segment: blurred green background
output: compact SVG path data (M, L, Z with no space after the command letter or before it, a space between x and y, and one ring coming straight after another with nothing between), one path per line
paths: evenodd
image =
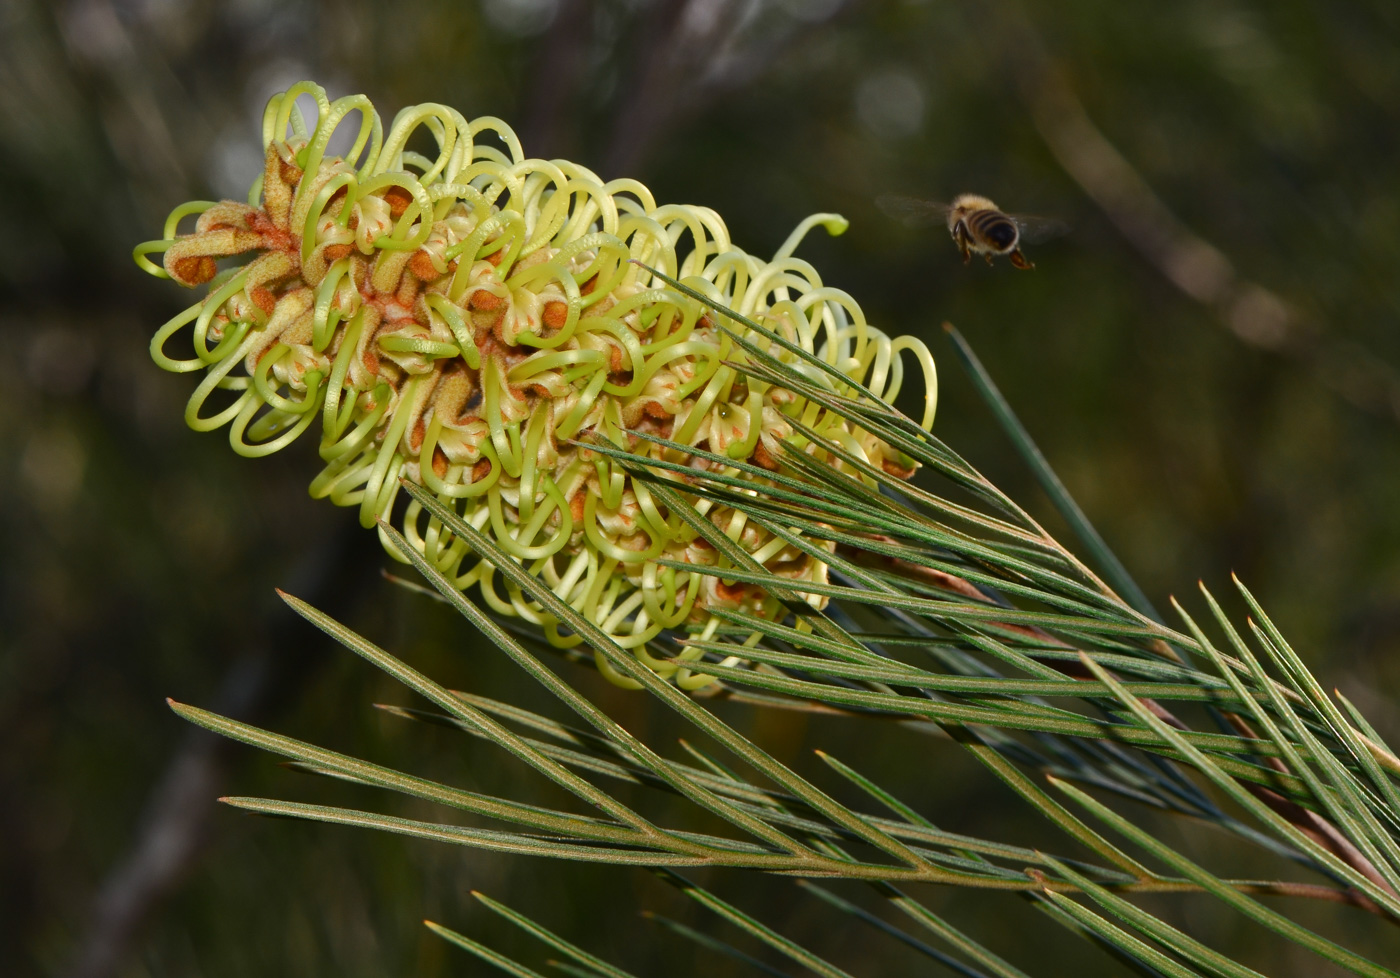
M641 974L740 974L729 960L691 951L636 915L646 907L725 933L646 873L511 859L347 830L243 817L212 802L222 792L327 799L409 813L413 807L287 772L266 756L194 736L161 702L167 696L258 720L297 736L476 787L533 797L520 768L445 730L414 728L369 708L406 694L296 621L271 593L277 585L312 599L442 682L551 710L465 623L379 579L387 559L350 513L308 499L312 443L252 462L182 424L191 378L161 374L145 353L149 335L190 297L135 270L128 253L182 200L243 195L259 168L259 122L266 97L302 77L371 97L387 119L403 104L437 100L516 125L529 155L571 157L602 174L642 178L660 199L716 207L743 248L769 254L806 213L838 210L852 221L843 238L812 237L801 251L887 330L924 335L942 366L938 434L1057 530L1063 529L954 363L938 326L946 318L966 334L1078 499L1156 603L1241 574L1316 670L1394 736L1400 667L1400 404L1392 365L1400 355L1400 8L1388 0L1118 0L1013 6L997 0L497 0L382 4L361 0L4 0L0 15L0 530L5 542L0 581L0 940L6 974L123 975L479 974L481 967L421 928L425 915L509 949L521 947L469 899L479 888ZM859 744L865 769L941 824L1020 842L1054 838L947 742L841 722L755 714L730 704L723 714L805 772L812 748ZM1072 223L1071 236L1030 250L1035 272L962 265L945 233L902 229L872 204L885 191L945 199L964 190ZM788 882L715 874L704 881L835 960L874 975L926 969L926 961L818 910ZM928 892L929 903L1039 975L1115 968L1011 898ZM1271 974L1322 974L1202 898L1153 905L1175 922ZM671 744L675 725L645 700L563 666L637 733ZM1306 908L1304 918L1384 960L1395 939L1359 912ZM1205 859L1230 843L1167 826L1168 837Z

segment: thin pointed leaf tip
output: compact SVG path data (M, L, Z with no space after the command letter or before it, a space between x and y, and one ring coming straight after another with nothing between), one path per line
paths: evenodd
M227 429L235 452L258 457L283 449L319 421L322 470L311 482L311 495L358 509L364 527L391 517L403 478L424 486L652 668L693 688L704 682L679 660L648 657L640 650L663 629L713 621L714 607L776 615L779 604L759 588L675 569L674 564L715 564L716 549L633 478L634 465L589 449L591 443L762 482L764 471L784 469L782 442L841 466L795 430L793 420L876 467L907 477L915 463L873 434L779 382L842 397L871 395L890 404L903 386L903 351L920 364L925 388L924 428L932 423L936 394L934 363L922 342L872 328L852 296L824 285L814 267L792 255L805 233L819 224L838 234L846 223L834 214L809 217L768 262L735 248L719 215L704 207L658 204L636 180L604 181L577 164L526 158L513 131L497 118L470 119L439 103L404 108L385 131L372 104L360 94L330 101L321 87L305 81L271 98L264 115L265 167L245 202L189 202L171 212L162 239L138 245L133 255L144 271L208 293L157 330L150 350L163 369L203 374L185 410L191 428ZM399 523L409 541L462 590L477 583L497 613L542 618L521 594L498 595L492 569L411 499ZM777 538L730 507L706 502L700 511L758 562L789 580L826 582L827 566L819 557ZM640 432L748 465L727 466L637 437ZM191 357L177 360L166 348L188 326ZM435 156L405 149L421 129L437 143ZM327 148L343 125L355 139L343 158ZM564 647L580 640L546 623L546 638ZM316 104L313 125L300 109Z

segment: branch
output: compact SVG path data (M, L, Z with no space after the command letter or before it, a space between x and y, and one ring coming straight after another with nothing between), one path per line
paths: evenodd
M1180 292L1210 310L1240 341L1304 365L1327 388L1362 410L1400 422L1400 372L1356 343L1330 338L1322 325L1276 291L1240 275L1227 255L1183 224L1135 168L1094 124L1068 79L1068 72L1050 53L1024 9L1010 2L996 5L1002 15L985 14L985 21L999 48L1015 90L1052 155L1137 251Z
M188 732L153 787L128 852L103 880L93 901L91 922L64 974L68 978L108 978L121 972L144 925L153 918L198 862L215 835L213 815L236 743L199 728ZM257 717L272 715L295 703L315 676L326 653L319 645L305 642L299 621L283 614L281 603L269 601L262 619L248 629L269 636L239 656L226 673L215 701L218 712ZM332 539L307 544L312 556L291 576L335 606L351 607L365 583L373 579L374 561L366 551L375 542L356 525L345 525Z
M785 16L776 23L761 21L765 5L755 0L659 0L643 29L645 36L639 47L646 55L612 112L615 123L606 156L605 174L611 176L633 173L650 151L682 118L699 112L724 93L744 87L772 65L792 43L819 27L846 6L847 0L836 0L825 20L801 22Z
M1394 892L1376 868L1336 826L1322 815L1301 806L1264 786L1240 779L1235 780L1281 816L1379 887L1390 892ZM861 553L862 562L878 562L890 569L941 589L975 600L984 600L985 596L975 585L957 576L899 559L866 553ZM1089 681L1096 678L1082 663L1049 659L1044 663L1071 678ZM1142 705L1159 719L1178 730L1189 731L1189 727L1161 704L1149 698L1142 698ZM1003 623L998 626L1027 636L1044 643L1071 647L1038 628ZM1343 901L1385 917L1395 923L1400 923L1362 894L1348 887ZM1233 727L1244 737L1260 739L1243 718L1233 713L1224 713ZM1264 758L1267 765L1281 774L1291 773L1277 757ZM1298 895L1316 896L1313 892L1298 891ZM881 541L894 542L891 538L877 536Z

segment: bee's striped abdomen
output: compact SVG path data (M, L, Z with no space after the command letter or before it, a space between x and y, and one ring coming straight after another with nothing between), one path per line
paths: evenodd
M1010 251L1017 243L1019 230L1014 221L1001 211L992 209L976 210L965 218L965 223L972 236L983 244L1000 252Z

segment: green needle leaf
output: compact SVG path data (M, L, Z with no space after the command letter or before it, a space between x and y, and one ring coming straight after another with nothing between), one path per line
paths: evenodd
M677 874L661 869L657 875L708 909L762 941L823 978L852 978L847 972L833 965L768 927L749 915L704 889L699 887Z
M1140 612L1160 622L1162 618L1124 566L1091 523L1055 473L967 342L955 328L945 323L945 329L952 341L960 362L977 389L1054 505L1111 580L1118 591Z
M630 974L583 950L521 914L477 891L472 891L472 895L485 906L551 947L606 978L634 978Z
M546 978L542 975L519 964L478 942L446 927L425 919L424 924L434 933L503 971L518 978Z

